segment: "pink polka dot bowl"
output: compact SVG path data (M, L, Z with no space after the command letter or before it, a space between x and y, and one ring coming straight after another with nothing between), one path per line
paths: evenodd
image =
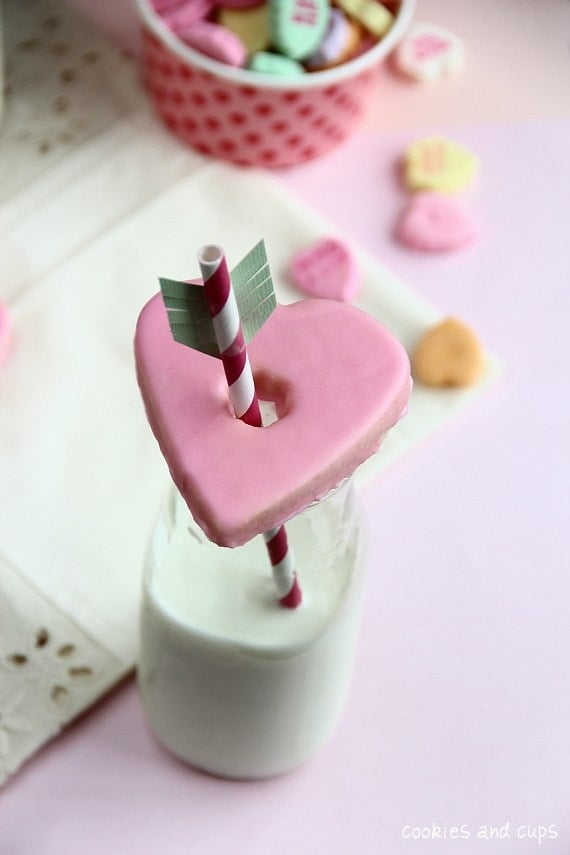
M158 115L169 129L188 145L205 154L246 165L269 167L287 166L316 158L344 141L357 126L374 95L378 95L376 77L377 69L407 30L416 0L400 0L392 27L384 38L350 61L330 69L288 78L228 66L197 52L180 41L157 14L149 0L136 0L143 33L143 68L145 84Z

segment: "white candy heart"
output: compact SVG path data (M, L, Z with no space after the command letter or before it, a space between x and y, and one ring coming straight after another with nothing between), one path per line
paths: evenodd
M397 68L406 75L423 82L436 80L447 75L460 73L463 69L465 64L465 48L462 40L443 28L436 25L416 21L411 26L407 34L400 43L395 52L394 59Z

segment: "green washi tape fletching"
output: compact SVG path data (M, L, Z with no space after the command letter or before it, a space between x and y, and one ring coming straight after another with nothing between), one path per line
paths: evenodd
M160 278L160 286L173 338L178 342L208 355L221 357L206 299L203 284ZM260 241L238 264L231 272L231 279L240 318L244 339L247 344L270 316L277 304L264 242Z

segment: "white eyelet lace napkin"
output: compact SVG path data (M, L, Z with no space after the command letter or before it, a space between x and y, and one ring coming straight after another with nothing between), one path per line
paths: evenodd
M23 761L134 666L137 644L137 616L143 555L153 521L168 484L167 471L146 421L135 379L131 344L137 315L144 302L156 291L158 275L185 278L197 275L196 251L204 242L221 242L232 265L263 236L282 302L301 297L287 284L286 267L292 252L331 230L329 225L265 174L207 163L169 139L137 103L136 111L116 118L106 131L82 143L11 194L0 208L3 272L0 299L8 302L17 335L13 355L0 369L0 781L5 780ZM362 307L383 320L408 347L438 318L438 312L381 266L358 251L363 274ZM487 380L472 391L414 390L409 414L387 438L382 452L358 470L357 483L362 484L465 406L496 374L496 364L490 360Z
M0 202L10 197L34 178L43 173L68 154L109 127L118 119L145 105L145 95L137 84L138 70L130 55L111 44L89 24L63 3L52 0L2 0L3 32L3 58L5 107L0 136Z

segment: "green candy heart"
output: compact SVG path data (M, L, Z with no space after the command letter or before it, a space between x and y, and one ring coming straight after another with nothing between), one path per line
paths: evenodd
M306 73L304 67L298 62L290 57L263 51L259 51L251 56L248 66L250 70L262 73L278 75L288 77L295 76Z
M270 33L273 45L285 55L293 59L301 60L313 53L323 40L327 29L330 15L330 8L328 0L270 0L269 9L269 23Z

